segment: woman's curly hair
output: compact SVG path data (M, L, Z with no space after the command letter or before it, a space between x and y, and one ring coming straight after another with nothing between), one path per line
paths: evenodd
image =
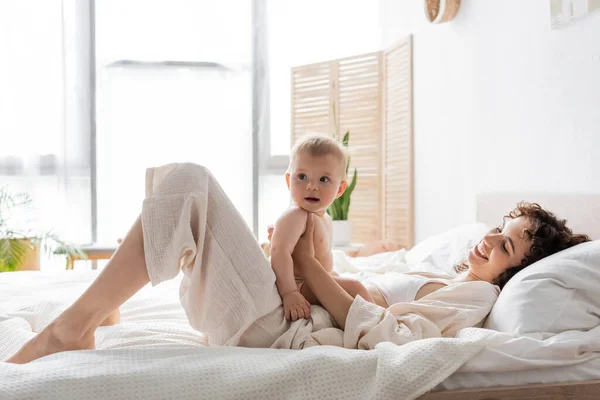
M525 239L531 243L531 247L528 253L526 253L520 264L505 271L499 276L492 283L498 286L502 289L509 280L521 270L541 259L558 252L584 242L590 241L590 238L584 234L573 234L572 230L566 226L566 220L559 219L551 212L544 210L538 203L530 203L522 201L517 204L516 208L503 218L505 222L508 219L514 219L523 216L527 218L531 224L530 228L524 230ZM468 265L464 262L454 267L457 272L463 272L468 270Z

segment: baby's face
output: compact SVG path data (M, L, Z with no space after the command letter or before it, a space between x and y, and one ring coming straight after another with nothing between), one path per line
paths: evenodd
M307 211L319 214L323 214L326 210L338 196L342 194L347 184L343 178L345 166L335 155L314 156L304 153L298 153L292 170L288 177L288 184L290 189L292 201L297 205Z

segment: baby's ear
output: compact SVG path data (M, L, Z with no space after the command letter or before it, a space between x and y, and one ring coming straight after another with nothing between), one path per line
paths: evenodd
M290 175L291 174L287 173L286 172L285 177L288 189L290 189L291 184L290 183Z
M345 191L347 187L347 183L344 179L344 181L342 181L338 189L338 194L337 192L336 198L341 196Z

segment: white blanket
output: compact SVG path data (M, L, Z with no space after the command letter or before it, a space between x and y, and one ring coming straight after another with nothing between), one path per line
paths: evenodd
M0 398L5 399L39 398L68 400L73 399L198 399L282 399L333 398L356 399L378 398L385 399L412 399L424 392L424 385L436 385L429 377L442 377L439 372L453 369L456 363L472 356L481 349L482 344L475 341L469 342L452 339L436 339L410 343L404 346L383 346L371 351L347 350L337 347L322 346L300 351L222 347L216 348L187 346L175 347L143 347L96 351L71 352L49 356L25 366L0 364Z
M189 327L178 297L180 277L153 288L147 286L122 307L122 324L99 328L96 334L97 350L61 353L48 356L24 366L0 363L0 399L42 398L54 399L219 398L337 398L360 399L369 398L412 399L431 389L455 371L503 371L535 369L575 364L595 358L600 348L600 332L570 332L542 342L475 328L461 330L456 339L426 339L399 346L383 343L372 351L350 350L332 346L317 346L305 350L255 349L223 347L206 348L203 336ZM0 359L5 359L48 323L88 286L95 273L75 271L56 275L32 272L0 274ZM408 266L389 262L395 256L395 263L401 259L401 254L390 254L388 258L381 256L377 259L383 270L400 271ZM364 268L359 259L352 267L358 273Z
M122 307L122 324L109 327L100 327L96 334L97 350L60 353L48 356L26 365L0 364L0 398L100 399L109 397L117 399L188 398L299 398L345 397L350 399L379 398L415 398L436 385L483 348L484 342L475 337L416 341L401 347L383 343L373 351L349 350L332 346L318 346L303 350L255 349L224 347L205 347L203 336L189 327L177 295L180 277L153 288L147 286ZM5 359L45 326L80 294L94 277L95 272L76 272L53 275L33 272L0 274L0 358Z

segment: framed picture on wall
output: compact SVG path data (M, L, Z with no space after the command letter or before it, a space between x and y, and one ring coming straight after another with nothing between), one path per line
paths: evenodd
M551 16L551 25L553 29L564 25L576 19L578 19L592 12L600 10L600 0L550 0Z

